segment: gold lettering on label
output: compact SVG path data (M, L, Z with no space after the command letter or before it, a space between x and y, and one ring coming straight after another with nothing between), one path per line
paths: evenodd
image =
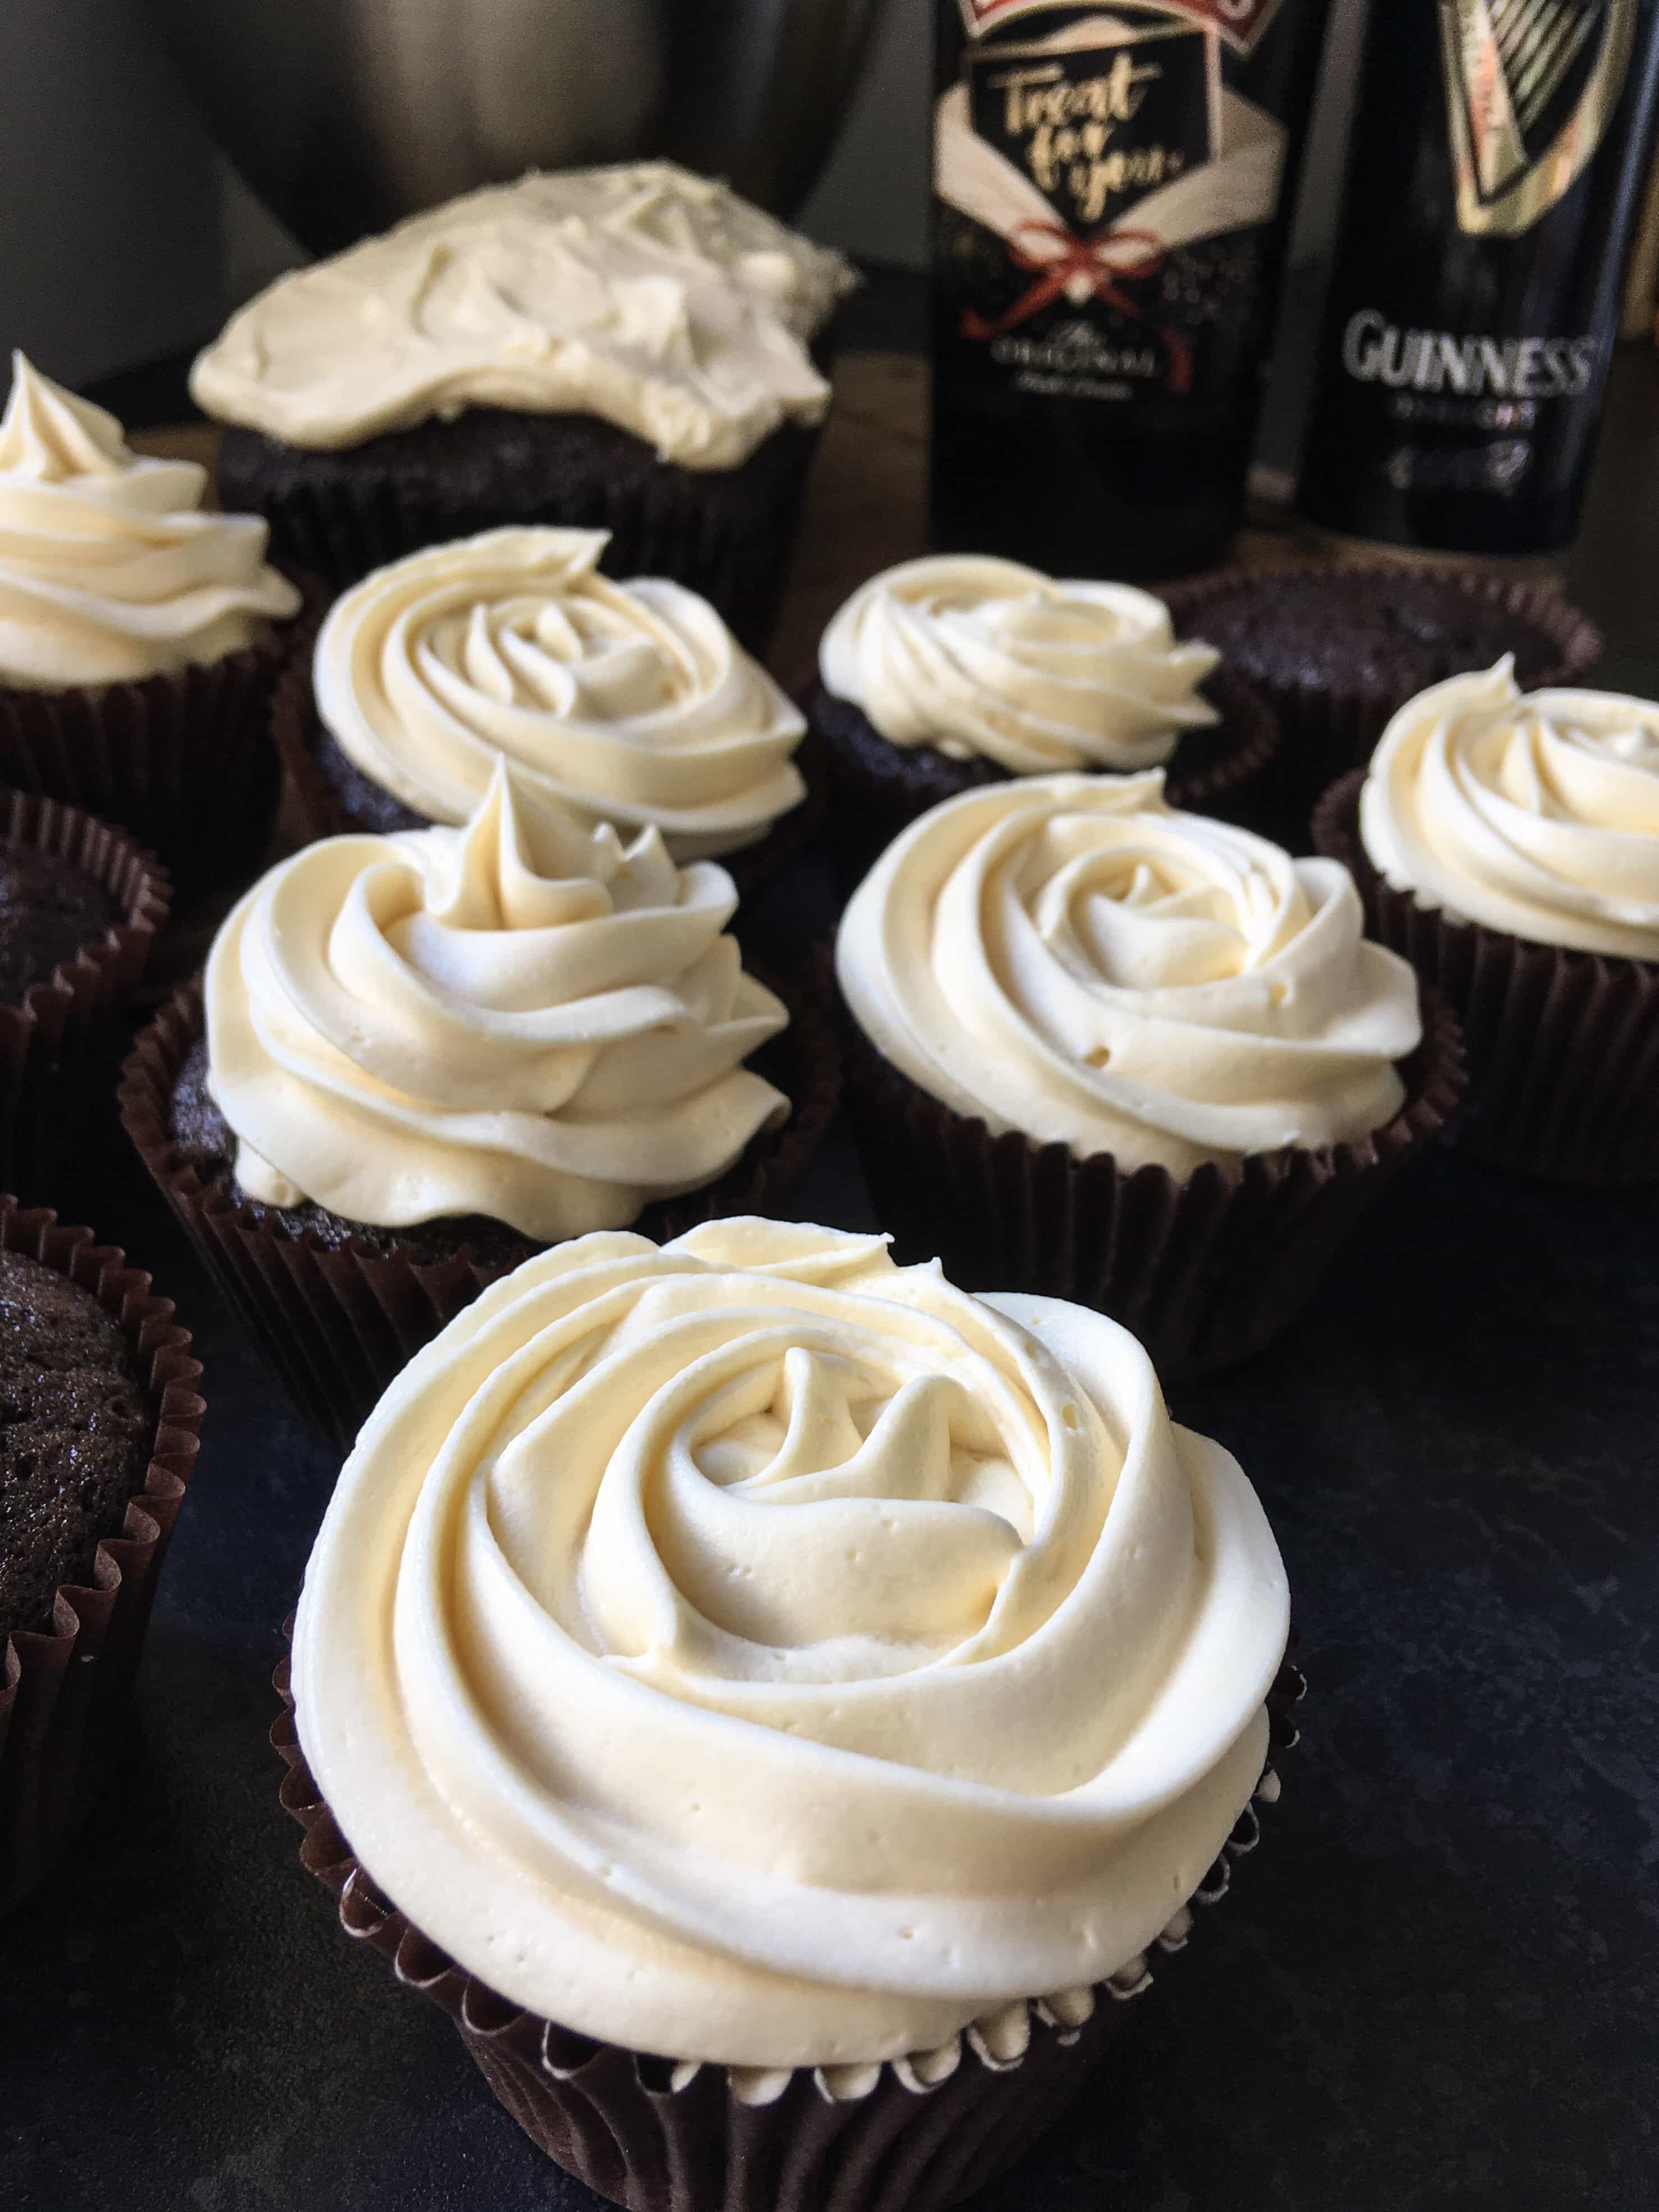
M1128 189L1157 186L1183 166L1178 150L1160 145L1118 150L1109 144L1116 126L1133 120L1163 70L1158 64L1135 64L1127 50L1117 54L1109 70L1081 80L1068 81L1058 64L1013 69L989 80L991 88L1003 94L1003 129L1009 140L1023 144L1024 162L1039 190L1051 197L1064 182L1083 223L1098 223L1110 198Z

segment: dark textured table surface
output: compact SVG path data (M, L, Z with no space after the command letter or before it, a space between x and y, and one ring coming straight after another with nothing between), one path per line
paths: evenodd
M1226 1900L1123 2018L1114 2057L1049 2142L981 2201L984 2212L1443 2212L1633 2211L1659 2203L1659 1488L1651 1461L1659 1381L1659 1198L1580 1195L1501 1179L1445 1156L1428 1158L1345 1255L1313 1315L1267 1357L1176 1397L1176 1413L1232 1448L1262 1494L1287 1560L1311 1692L1279 1803ZM541 2160L494 2100L445 2020L343 1940L277 1806L270 1676L335 1465L288 1413L155 1202L112 1147L87 1210L176 1297L207 1365L208 1441L160 1589L129 1765L90 1837L0 1935L0 2203L10 2212L417 2212L418 2207L586 2212L599 2202ZM1590 525L1569 580L1611 632L1607 680L1659 689L1653 557L1659 526L1659 364L1644 353L1624 360ZM832 1144L801 1201L805 1216L865 1226L869 1208L849 1151ZM810 872L785 891L783 920L807 929L826 909L828 883Z

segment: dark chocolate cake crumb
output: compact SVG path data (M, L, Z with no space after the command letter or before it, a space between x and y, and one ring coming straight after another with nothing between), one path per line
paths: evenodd
M82 867L56 854L21 845L0 847L0 1002L15 1005L83 947L99 941L123 918L115 896Z
M58 1585L88 1582L100 1540L120 1531L126 1502L141 1484L154 1435L154 1420L134 1352L117 1322L88 1291L24 1254L0 1251L0 1635L46 1625Z

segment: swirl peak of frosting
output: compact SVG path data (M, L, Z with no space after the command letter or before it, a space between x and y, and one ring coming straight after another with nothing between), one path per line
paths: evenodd
M425 817L454 824L468 818L504 755L526 786L546 799L628 830L656 825L678 859L723 855L757 840L806 793L792 757L805 730L802 716L772 679L738 644L714 607L683 586L659 578L616 583L599 571L608 532L556 527L506 527L425 550L370 574L337 601L319 633L313 662L319 714L345 752L362 771Z
M1133 778L1031 778L970 793L930 810L888 848L849 903L836 941L840 987L862 1029L890 1063L957 1113L1086 1155L1110 1152L1127 1170L1157 1162L1176 1174L1290 1145L1311 1147L1357 1139L1393 1118L1405 1097L1395 1064L1416 1048L1422 1033L1415 977L1407 962L1364 939L1361 902L1349 872L1334 861L1297 859L1240 827L1168 807L1157 769Z
M699 471L738 466L781 423L818 422L830 395L807 345L858 278L844 258L795 234L718 182L659 161L538 174L468 194L277 281L238 312L192 369L191 392L207 412L302 447L337 448L476 406L599 416L648 441L664 460Z
M708 1224L659 1249L635 1234L594 1236L539 1256L489 1288L392 1383L342 1474L308 1566L294 1649L298 1732L309 1764L368 1873L427 1935L505 1996L580 2032L670 2057L761 2067L868 2063L933 2049L1002 2003L1102 1980L1139 1952L1197 1887L1260 1777L1267 1742L1263 1700L1285 1647L1288 1603L1281 1562L1254 1492L1224 1450L1170 1423L1149 1359L1129 1334L1103 1316L1045 1298L965 1295L932 1267L895 1267L880 1237L738 1218Z
M1218 716L1197 690L1220 658L1208 645L1176 641L1168 607L1151 594L1122 583L1056 580L1012 561L979 556L939 555L910 561L877 574L854 593L830 623L820 647L820 677L828 692L860 708L880 735L901 747L929 745L955 757L984 757L1018 776L1085 768L1129 771L1167 763L1183 730L1212 726Z
M1367 856L1389 882L1453 915L1533 942L1649 961L1659 960L1659 703L1620 695L1569 687L1522 693L1507 656L1490 670L1452 678L1421 692L1394 714L1375 750L1361 796L1360 830Z
M268 527L259 518L202 511L208 472L197 462L143 458L128 449L116 418L44 378L21 352L14 352L12 387L0 426L0 682L40 690L139 679L221 659L255 641L269 619L292 617L301 604L295 587L264 562Z
M741 1062L787 1023L781 1003L743 970L737 941L722 933L737 902L729 876L709 863L679 870L648 829L625 848L611 827L582 823L518 788L504 763L468 827L322 840L273 869L242 899L215 941L205 977L210 1088L238 1141L235 1176L250 1196L281 1206L310 1199L351 1220L393 1228L445 1215L486 1214L541 1242L626 1224L652 1200L705 1185L729 1169L757 1132L784 1119L789 1102Z

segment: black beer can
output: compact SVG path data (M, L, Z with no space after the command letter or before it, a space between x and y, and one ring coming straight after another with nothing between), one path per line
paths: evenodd
M1645 180L1659 82L1659 0L1374 0L1361 69L1358 102L1297 504L1315 521L1346 534L1437 551L1528 556L1559 550L1575 535L1619 324L1622 272Z
M931 525L938 547L1002 553L1061 574L1135 579L1176 574L1220 558L1239 521L1293 192L1327 9L1322 0L937 0Z

